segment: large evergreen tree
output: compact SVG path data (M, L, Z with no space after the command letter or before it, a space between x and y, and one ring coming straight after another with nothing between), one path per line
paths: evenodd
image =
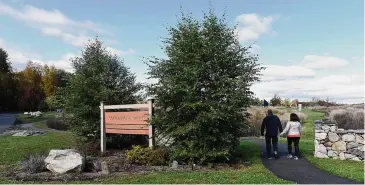
M247 122L244 112L249 105L253 94L250 90L250 85L259 79L259 73L262 68L257 64L258 57L250 54L247 47L242 47L237 39L234 28L230 28L227 24L225 16L219 17L211 10L200 22L191 16L182 14L182 18L175 27L168 28L169 36L163 41L167 59L152 58L148 61L150 78L158 79L158 83L153 85L150 89L150 93L157 96L156 107L156 113L151 122L155 126L158 133L172 139L172 158L192 162L208 162L220 158L227 158L239 147L239 139Z
M9 59L8 53L2 48L0 48L0 112L3 111L14 110L16 107L16 96L17 92L16 85L14 78L10 60Z
M87 44L82 53L81 57L72 58L72 64L75 70L74 74L70 76L68 85L67 85L63 95L65 109L66 113L71 114L70 122L72 130L79 136L84 136L88 139L95 139L99 138L100 128L100 108L99 110L100 101L103 101L107 104L125 104L136 103L136 97L133 95L140 90L140 85L136 82L136 78L124 64L118 56L110 54L102 45L102 42L96 39Z

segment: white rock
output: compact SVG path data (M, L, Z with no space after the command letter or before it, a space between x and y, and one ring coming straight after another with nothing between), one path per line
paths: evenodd
M333 143L331 142L327 142L323 144L325 145L323 146L330 147L331 147Z
M334 142L338 141L340 137L335 133L331 132L328 133L329 141Z
M315 157L320 158L329 158L327 155L320 152L316 152L315 155Z
M358 143L354 142L349 142L349 144L348 142L346 146L347 148L348 149L356 148L360 145Z
M337 129L337 127L335 126L331 126L330 129L331 132L335 132Z
M318 140L322 140L326 139L327 135L327 133L315 133L315 139Z
M364 148L365 145L362 145L358 147L358 151L359 150L364 152L365 150L365 146Z
M335 142L333 145L332 143L332 150L337 151L346 151L346 143L342 141L338 141L339 142Z
M330 150L329 152L328 150L328 156L331 157L338 157L338 152Z
M52 150L50 151L48 156L45 160L46 168L54 173L61 174L71 171L77 171L81 172L83 170L85 163L85 159L77 152L73 150L67 149L69 150Z
M356 142L362 144L364 144L364 138L359 135L356 135Z
M24 112L24 115L29 115L29 112Z
M357 157L354 155L345 153L345 158L347 159L351 159Z
M351 158L351 160L356 161L362 161L357 157L353 157L355 158Z
M26 136L30 136L30 133L26 130L22 131L21 131L14 134L11 136L20 136L21 137Z
M349 142L350 141L355 141L355 135L351 134L346 134L342 136L342 140L345 141Z
M323 125L322 128L324 130L329 130L331 128L327 125Z
M315 150L316 152L319 148L319 141L317 140L314 141Z
M320 144L318 150L318 152L320 152L327 155L327 151L326 147L322 144Z
M342 152L339 154L340 160L345 160L346 158L345 159L345 154L346 153Z
M174 160L172 164L172 168L177 169L178 167L178 162Z

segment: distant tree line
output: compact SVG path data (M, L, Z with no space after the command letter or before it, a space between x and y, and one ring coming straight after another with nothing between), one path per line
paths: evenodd
M48 110L57 108L57 102L58 100L57 95L59 89L66 86L70 74L64 70L55 68L54 66L43 65L30 61L28 61L24 70L16 71L13 67L7 52L4 48L0 48L0 112L13 111L18 111L22 110L25 111Z

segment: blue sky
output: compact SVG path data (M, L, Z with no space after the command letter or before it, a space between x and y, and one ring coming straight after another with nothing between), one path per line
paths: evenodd
M268 68L263 73L262 81L253 85L252 89L258 97L268 99L276 93L285 98L297 98L301 100L307 100L313 97L328 97L340 102L349 103L364 102L364 0L354 0L349 1L341 0L323 0L319 1L305 0L214 0L208 1L178 0L173 1L169 0L125 0L121 1L111 0L61 0L0 0L0 46L7 50L10 56L14 67L20 70L24 68L27 61L31 60L44 64L52 64L57 67L72 70L68 59L73 56L77 56L88 38L92 38L98 35L102 39L109 50L119 55L137 76L139 81L148 82L145 78L146 67L141 60L142 57L154 56L163 57L165 53L160 49L161 41L160 37L167 36L166 25L175 25L181 6L184 10L192 13L196 18L201 19L204 11L209 11L209 2L219 16L226 8L227 20L231 26L238 24L237 30L238 38L243 46L247 46L257 41L252 52L259 54L261 63Z

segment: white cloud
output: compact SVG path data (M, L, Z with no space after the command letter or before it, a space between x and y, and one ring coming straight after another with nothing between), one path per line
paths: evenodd
M20 20L24 22L31 27L39 30L45 35L51 36L59 38L65 42L74 46L83 47L86 42L91 38L98 34L107 35L112 35L108 31L103 29L103 26L95 23L89 20L84 21L80 21L74 20L68 17L58 10L57 9L47 10L28 5L23 6L20 8L14 8L5 4L0 2L0 15L4 15ZM110 38L106 38L107 42L112 44L119 43L119 41ZM127 52L131 53L129 49L128 51L120 51L120 53Z
M298 75L288 75L288 78L283 78L278 74L269 74L269 72L265 78L268 78L271 80L267 81L258 82L253 85L251 89L258 97L263 98L270 100L274 94L279 94L280 97L293 99L297 98L302 101L307 101L314 97L326 98L327 97L332 98L336 101L343 103L360 103L364 101L364 74L344 75L331 75L320 77L314 76L310 78L293 78ZM291 67L284 66L278 67L276 65L276 69L286 69L283 73L289 72Z
M6 50L9 56L9 58L13 66L16 70L20 70L24 69L28 61L32 61L43 65L45 64L50 65L54 65L56 68L63 69L70 72L74 70L73 69L71 65L70 58L72 58L76 56L75 54L69 53L64 54L60 59L56 60L49 60L45 59L40 55L36 53L28 51L25 51L15 47L14 46L7 43L2 39L0 37L0 46L6 48Z
M121 56L134 54L136 53L133 49L129 48L128 50L124 51L117 49L109 47L106 47L106 50L110 52L111 54L115 55L119 55Z
M324 56L312 55L308 55L306 56L305 56L302 62L302 65L308 68L317 69L335 68L347 66L349 62L346 60L334 56L322 55Z
M263 17L257 14L243 14L236 17L236 21L238 22L237 32L238 36L240 42L244 42L257 40L262 34L269 34L274 32L271 29L271 25L274 21L274 17L272 16Z

